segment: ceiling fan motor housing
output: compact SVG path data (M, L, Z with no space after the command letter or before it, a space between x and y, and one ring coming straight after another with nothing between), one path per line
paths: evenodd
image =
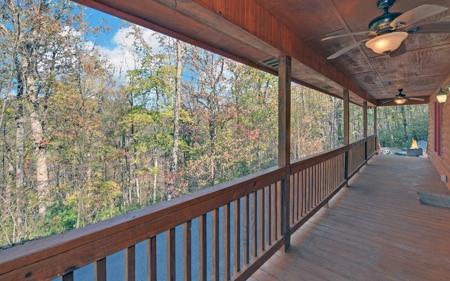
M391 22L396 18L402 14L403 13L391 13L387 12L380 16L375 18L369 24L369 30L379 32L385 31L389 31L392 29L390 25Z
M384 11L388 9L394 4L396 0L378 0L377 5L378 9L379 9Z

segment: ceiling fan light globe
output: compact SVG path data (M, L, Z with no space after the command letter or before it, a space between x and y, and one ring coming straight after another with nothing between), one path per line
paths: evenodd
M401 44L408 36L408 32L392 32L390 33L384 34L376 37L366 42L365 46L371 49L376 53L381 54L382 54L396 50Z
M402 98L398 98L394 100L395 103L399 105L404 104L406 101L407 100Z

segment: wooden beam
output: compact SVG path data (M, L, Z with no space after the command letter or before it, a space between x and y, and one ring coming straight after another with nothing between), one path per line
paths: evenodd
M286 167L286 176L282 181L282 191L281 193L282 207L281 234L284 235L285 243L285 250L289 249L290 241L289 208L290 168L290 139L291 105L291 58L288 56L280 57L279 72L278 71L279 79L278 108L278 165L281 166Z

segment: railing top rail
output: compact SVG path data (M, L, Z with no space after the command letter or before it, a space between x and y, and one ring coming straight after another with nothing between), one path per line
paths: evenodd
M0 275L20 269L27 270L33 269L35 273L45 270L39 267L39 261L53 259L58 262L58 268L50 270L58 274L67 270L63 266L68 265L80 267L128 247L211 211L282 179L286 176L286 167L274 167L269 169L202 190L168 201L81 228L34 241L6 250L0 251ZM48 279L58 275L48 272ZM61 262L62 259L68 259L67 262Z
M331 150L313 155L307 157L291 163L291 174L295 173L299 171L310 167L327 160L332 158L338 155L343 153L348 150L348 146L342 145L338 147Z
M349 150L350 149L354 147L358 146L362 144L367 140L370 138L368 137L369 138L365 138L361 139L349 144L348 148L349 146Z
M347 151L352 148L362 144L367 140L375 138L375 135L371 135L366 138L363 138L352 143L347 146L346 145L342 145L336 148L323 152L306 157L298 160L291 163L291 174L295 173L299 171L310 167L327 160L332 158Z

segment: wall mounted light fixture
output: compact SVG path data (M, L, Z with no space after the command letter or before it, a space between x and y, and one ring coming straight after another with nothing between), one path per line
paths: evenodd
M446 102L447 98L447 93L444 91L443 91L442 87L441 87L439 92L436 95L437 99L439 103L444 104Z

